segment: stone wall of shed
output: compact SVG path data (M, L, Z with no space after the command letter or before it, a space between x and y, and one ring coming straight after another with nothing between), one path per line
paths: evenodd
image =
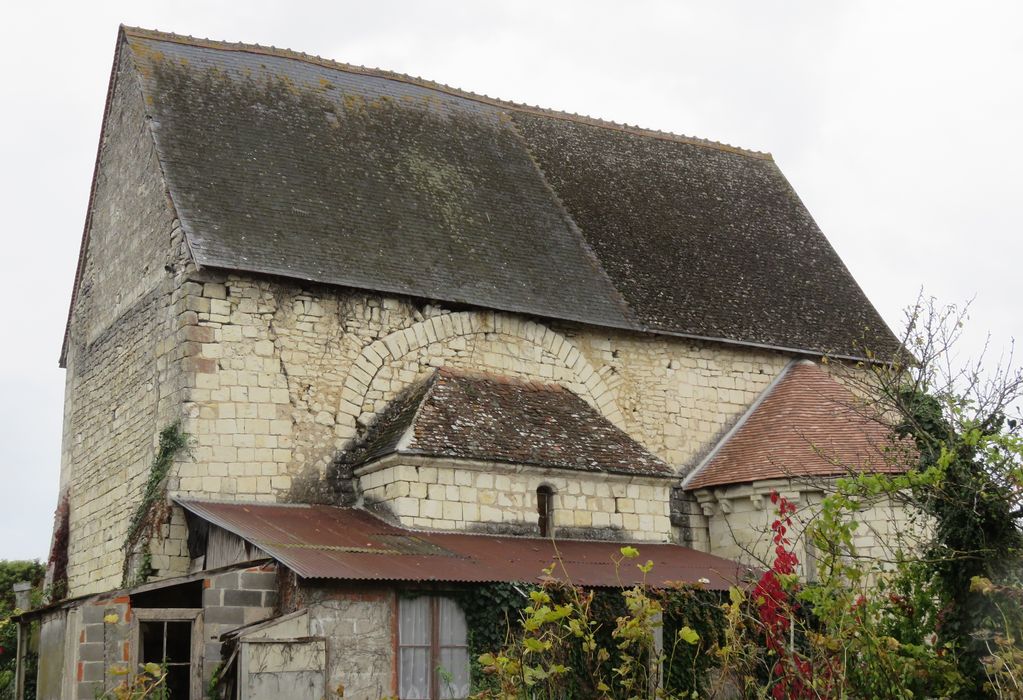
M183 236L167 197L145 116L136 73L122 65L117 74L109 106L110 115L100 148L92 210L72 315L65 361L67 370L60 487L69 496L70 530L68 553L69 595L109 590L121 583L124 537L146 479L160 429L180 417L185 381L184 358L190 353L183 327L188 321L180 282L187 269L188 256ZM181 557L181 549L173 543L163 555Z
M398 591L388 585L359 586L335 584L320 586L304 586L300 592L301 604L308 607L310 635L327 639L327 669L326 688L335 691L343 686L343 697L355 700L374 700L396 696L395 651L397 628L396 612Z
M538 536L537 488L545 485L553 490L553 526L555 536L634 541L670 541L672 537L669 502L671 485L666 479L536 468L461 460L455 462L397 457L369 467L359 477L362 498L366 507L384 510L406 527Z

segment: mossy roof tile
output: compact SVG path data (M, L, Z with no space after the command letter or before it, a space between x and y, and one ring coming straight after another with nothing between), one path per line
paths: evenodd
M896 341L768 154L505 102L406 76L349 66L293 52L124 28L123 39L138 70L166 183L198 265L267 274L609 327L856 358L893 351Z
M368 431L367 436L342 459L357 466L391 453L518 464L585 471L673 477L675 470L610 422L574 393L556 384L541 383L492 374L441 368L397 397Z

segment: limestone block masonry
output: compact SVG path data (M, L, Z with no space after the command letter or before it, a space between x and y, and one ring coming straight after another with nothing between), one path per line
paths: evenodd
M168 494L211 499L306 500L323 496L322 480L333 457L360 436L397 393L439 365L557 383L569 388L658 456L682 470L690 467L781 370L789 358L783 353L604 329L488 311L447 308L410 299L265 277L196 269L162 179L135 72L122 67L114 77L107 123L128 125L103 134L64 354L67 373L60 484L69 501L68 593L73 596L114 589L121 584L129 519L140 501L161 429L177 420L194 441L191 452L177 460L167 481ZM560 494L562 518L572 517L573 527L622 528L618 531L669 532L656 521L651 530L636 520L663 518L661 496L632 512L611 508L582 479ZM150 546L158 578L186 573L189 562L184 517L175 509ZM412 517L418 526L448 527L458 502L474 508L461 499L446 498ZM525 519L532 480L504 508L500 518Z
M63 356L66 373L60 488L69 503L68 583L70 596L106 590L119 586L124 555L121 550L131 514L140 500L160 430L181 416L190 344L187 326L195 319L186 309L187 291L181 286L189 268L187 247L164 188L151 136L147 128L136 71L123 68L116 74L109 107L111 118L132 126L103 134L98 158L95 185ZM160 551L176 569L187 565L179 540Z
M670 541L672 533L669 512L670 482L664 478L576 472L562 469L550 470L513 465L462 460L446 462L396 455L357 470L365 506L385 506L402 525L414 528L499 532L537 536L537 488L544 485L553 489L553 531L556 536L565 536L642 541Z
M568 327L555 330L529 319L489 312L453 312L404 300L230 275L202 283L202 296L188 300L198 317L199 349L195 387L187 391L185 429L197 439L193 463L182 463L176 488L181 494L272 499L288 495L296 480L320 477L333 457L366 427L395 395L430 369L442 365L502 373L529 379L559 382L575 392L669 463L685 466L743 411L784 365L788 357L778 353Z
M778 352L591 328L563 323L546 325L534 319L486 311L454 311L411 300L206 270L173 277L178 286L166 297L173 308L152 311L168 328L168 338L137 354L165 370L174 392L160 398L179 402L158 413L145 409L151 417L137 439L145 443L131 463L134 476L125 487L80 502L76 517L80 528L104 529L103 535L82 539L72 555L72 591L105 590L119 584L124 529L160 426L178 416L194 443L190 454L178 460L167 484L170 494L194 498L264 501L306 500L314 496L332 458L362 433L396 394L437 366L486 371L533 380L557 382L572 390L659 457L683 470L693 465L782 369L790 357ZM187 564L183 522L177 515L153 550L160 577L185 573ZM104 399L104 405L123 403L125 413L136 414L150 396L135 383ZM605 514L626 531L652 531L625 520L667 517L661 513L610 511ZM72 492L81 492L86 471L75 465ZM446 521L442 504L440 517L417 515L418 524ZM123 463L113 458L103 465L104 477ZM140 331L131 334L142 342L152 342L152 336ZM603 527L604 516L595 511L596 527ZM94 425L103 426L106 420L94 416Z
M708 534L707 550L717 555L756 566L770 565L773 559L773 550L771 524L777 517L776 507L771 503L770 494L774 490L797 507L789 534L803 576L813 580L816 554L812 544L804 533L806 528L818 515L824 498L835 491L835 485L828 479L807 480L773 479L746 484L699 490L694 493L702 514L690 517L700 520L696 526ZM863 506L853 519L858 524L854 532L853 544L858 556L882 565L893 563L900 558L899 551L920 550L932 530L925 518L899 499L886 496Z

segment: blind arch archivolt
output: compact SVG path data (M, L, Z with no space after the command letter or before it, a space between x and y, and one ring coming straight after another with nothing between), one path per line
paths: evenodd
M345 379L338 408L336 428L338 447L343 447L358 435L358 423L368 424L376 413L405 386L421 378L425 369L442 365L506 374L562 384L595 407L616 426L624 428L623 416L610 389L582 353L564 336L541 324L501 313L464 311L437 315L391 333L365 346ZM410 372L409 365L415 360L415 370ZM372 394L373 407L366 406Z

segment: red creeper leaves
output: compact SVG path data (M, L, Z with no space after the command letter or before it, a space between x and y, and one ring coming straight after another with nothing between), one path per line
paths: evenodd
M785 585L785 580L795 573L798 562L796 554L792 551L790 539L786 536L792 525L791 516L796 510L796 506L772 489L770 496L771 502L777 506L778 516L771 525L775 557L772 567L763 574L754 591L754 599L764 635L765 646L777 659L772 668L774 682L771 690L772 696L778 700L785 698L815 698L820 696L812 687L812 668L810 663L791 647L790 630L793 618L799 606L792 595L795 591Z

